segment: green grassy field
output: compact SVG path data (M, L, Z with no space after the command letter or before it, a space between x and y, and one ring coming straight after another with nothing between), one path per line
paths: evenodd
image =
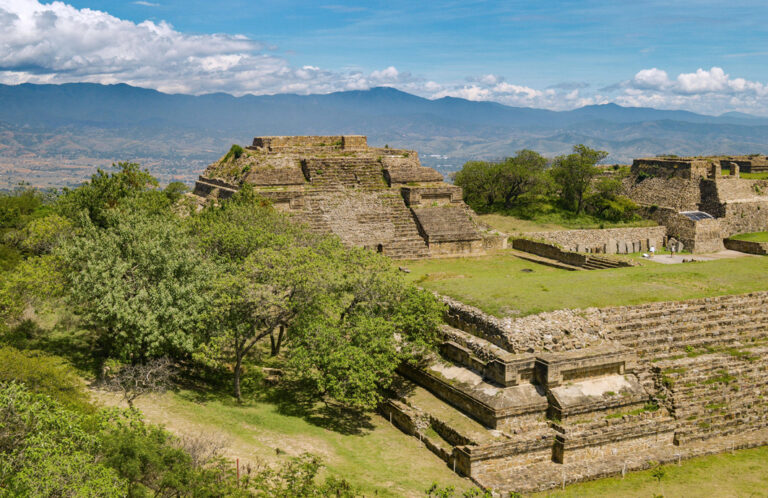
M659 483L651 474L651 470L627 474L624 478L609 478L572 485L561 490L533 495L539 497L651 497L661 495L667 498L714 497L768 497L768 446L759 448L738 451L733 454L721 454L684 461L681 465L664 465L665 475Z
M553 268L522 260L506 250L482 257L429 260L408 263L409 278L425 288L450 296L499 316L518 313L523 315L565 308L601 307L638 304L655 301L676 300L768 290L768 257L748 257L682 264L666 265L644 261L642 266L598 271L570 271ZM533 270L527 274L524 269Z
M768 179L768 172L748 173L740 172L739 174L740 178L747 179L765 180ZM729 176L730 172L727 168L722 171L723 176Z
M433 482L463 490L474 487L470 481L459 477L415 438L406 435L379 415L372 415L368 422L347 427L319 414L307 416L289 403L249 401L240 406L230 397L225 395L203 398L191 391L180 391L138 400L136 404L149 421L162 424L175 433L212 435L226 443L225 456L232 459L239 458L242 463L259 461L274 462L307 452L321 456L326 466L326 472L346 479L368 496L398 497L403 496L421 497ZM112 405L119 401L114 395L96 392L98 402Z
M768 232L756 232L754 233L749 233L737 235L730 237L731 239L747 241L756 242L768 242Z
M480 221L494 229L507 233L522 233L538 231L548 231L582 229L615 228L646 226L657 226L656 222L649 220L641 220L630 222L610 222L598 219L588 215L570 216L562 212L556 212L551 214L543 214L530 219L500 214L485 214L477 216Z

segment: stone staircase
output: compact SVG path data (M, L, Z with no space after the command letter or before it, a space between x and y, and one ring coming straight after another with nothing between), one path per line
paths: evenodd
M656 363L653 368L666 405L678 421L678 425L675 437L678 444L715 437L729 436L750 430L763 429L768 423L768 378L764 375L768 367L767 348L763 346L672 360L667 360Z
M583 269L590 270L611 269L624 267L626 266L623 262L613 259L592 255L591 254L587 256L585 261L582 266Z
M768 300L768 293L757 293L746 296L731 296L678 303L658 303L636 307L602 310L602 321L610 338L636 350L641 357L657 359L667 358L689 352L727 345L747 345L766 340L768 336L768 315L765 311Z
M333 157L331 158L310 158L302 161L302 168L307 179L315 186L340 190L344 188L383 189L388 188L383 175L382 166L378 161L370 158L344 157Z
M402 197L395 192L375 189L361 192L322 188L309 190L304 194L306 207L299 213L295 214L299 220L305 223L313 230L319 233L338 233L349 245L359 245L398 259L418 259L428 257L428 247L418 231L410 210L406 207Z
M559 353L512 353L481 336L463 329L445 324L441 328L441 355L422 370L403 365L399 371L406 380L399 383L409 387L399 389L396 398L383 407L384 414L410 434L414 434L456 471L487 487L502 487L507 490L525 489L542 475L554 475L559 464L580 459L601 451L610 454L630 454L638 443L653 447L672 445L675 421L663 407L644 410L653 401L634 372L635 364L625 349L608 345Z

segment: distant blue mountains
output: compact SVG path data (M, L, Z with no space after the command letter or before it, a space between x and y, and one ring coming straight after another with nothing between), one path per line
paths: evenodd
M386 87L318 95L287 94L237 97L221 93L196 96L164 93L123 84L111 85L76 83L57 85L0 85L0 156L6 163L16 157L65 157L72 161L82 157L106 157L118 160L142 159L160 169L173 167L187 175L224 153L230 143L248 144L257 135L332 134L368 134L370 143L417 149L426 163L445 172L459 168L467 159L504 157L526 147L550 156L568 152L573 144L582 143L609 151L609 162L628 162L635 157L668 153L682 155L768 153L768 119L734 112L711 116L684 111L626 107L613 104L587 106L566 112L517 107L448 97L431 100Z

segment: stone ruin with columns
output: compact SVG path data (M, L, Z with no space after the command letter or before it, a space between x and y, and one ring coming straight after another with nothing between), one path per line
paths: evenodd
M267 136L254 138L252 145L243 149L241 153L231 153L209 166L196 182L194 194L205 199L216 199L229 197L245 183L252 185L258 194L272 201L276 208L290 213L316 231L335 234L348 245L367 247L396 259L407 259L484 254L483 238L473 219L473 214L463 201L461 188L444 182L442 175L433 169L421 165L417 152L385 147L368 147L366 136Z

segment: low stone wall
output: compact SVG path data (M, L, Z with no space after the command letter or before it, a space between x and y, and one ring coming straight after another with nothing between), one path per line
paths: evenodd
M631 262L613 259L599 258L580 253L567 251L562 249L551 243L537 241L524 238L517 238L512 241L512 246L514 249L533 254L546 258L558 261L571 266L587 269L597 269L627 267L633 266ZM643 247L647 247L647 240L644 246L638 242L637 247L639 251Z
M758 242L732 239L728 239L725 239L724 244L727 249L751 254L762 255L768 255L768 242Z
M623 254L635 252L648 251L650 247L663 247L667 227L662 226L648 227L576 230L525 233L526 238L547 241L557 244L567 251L573 251L583 253Z

